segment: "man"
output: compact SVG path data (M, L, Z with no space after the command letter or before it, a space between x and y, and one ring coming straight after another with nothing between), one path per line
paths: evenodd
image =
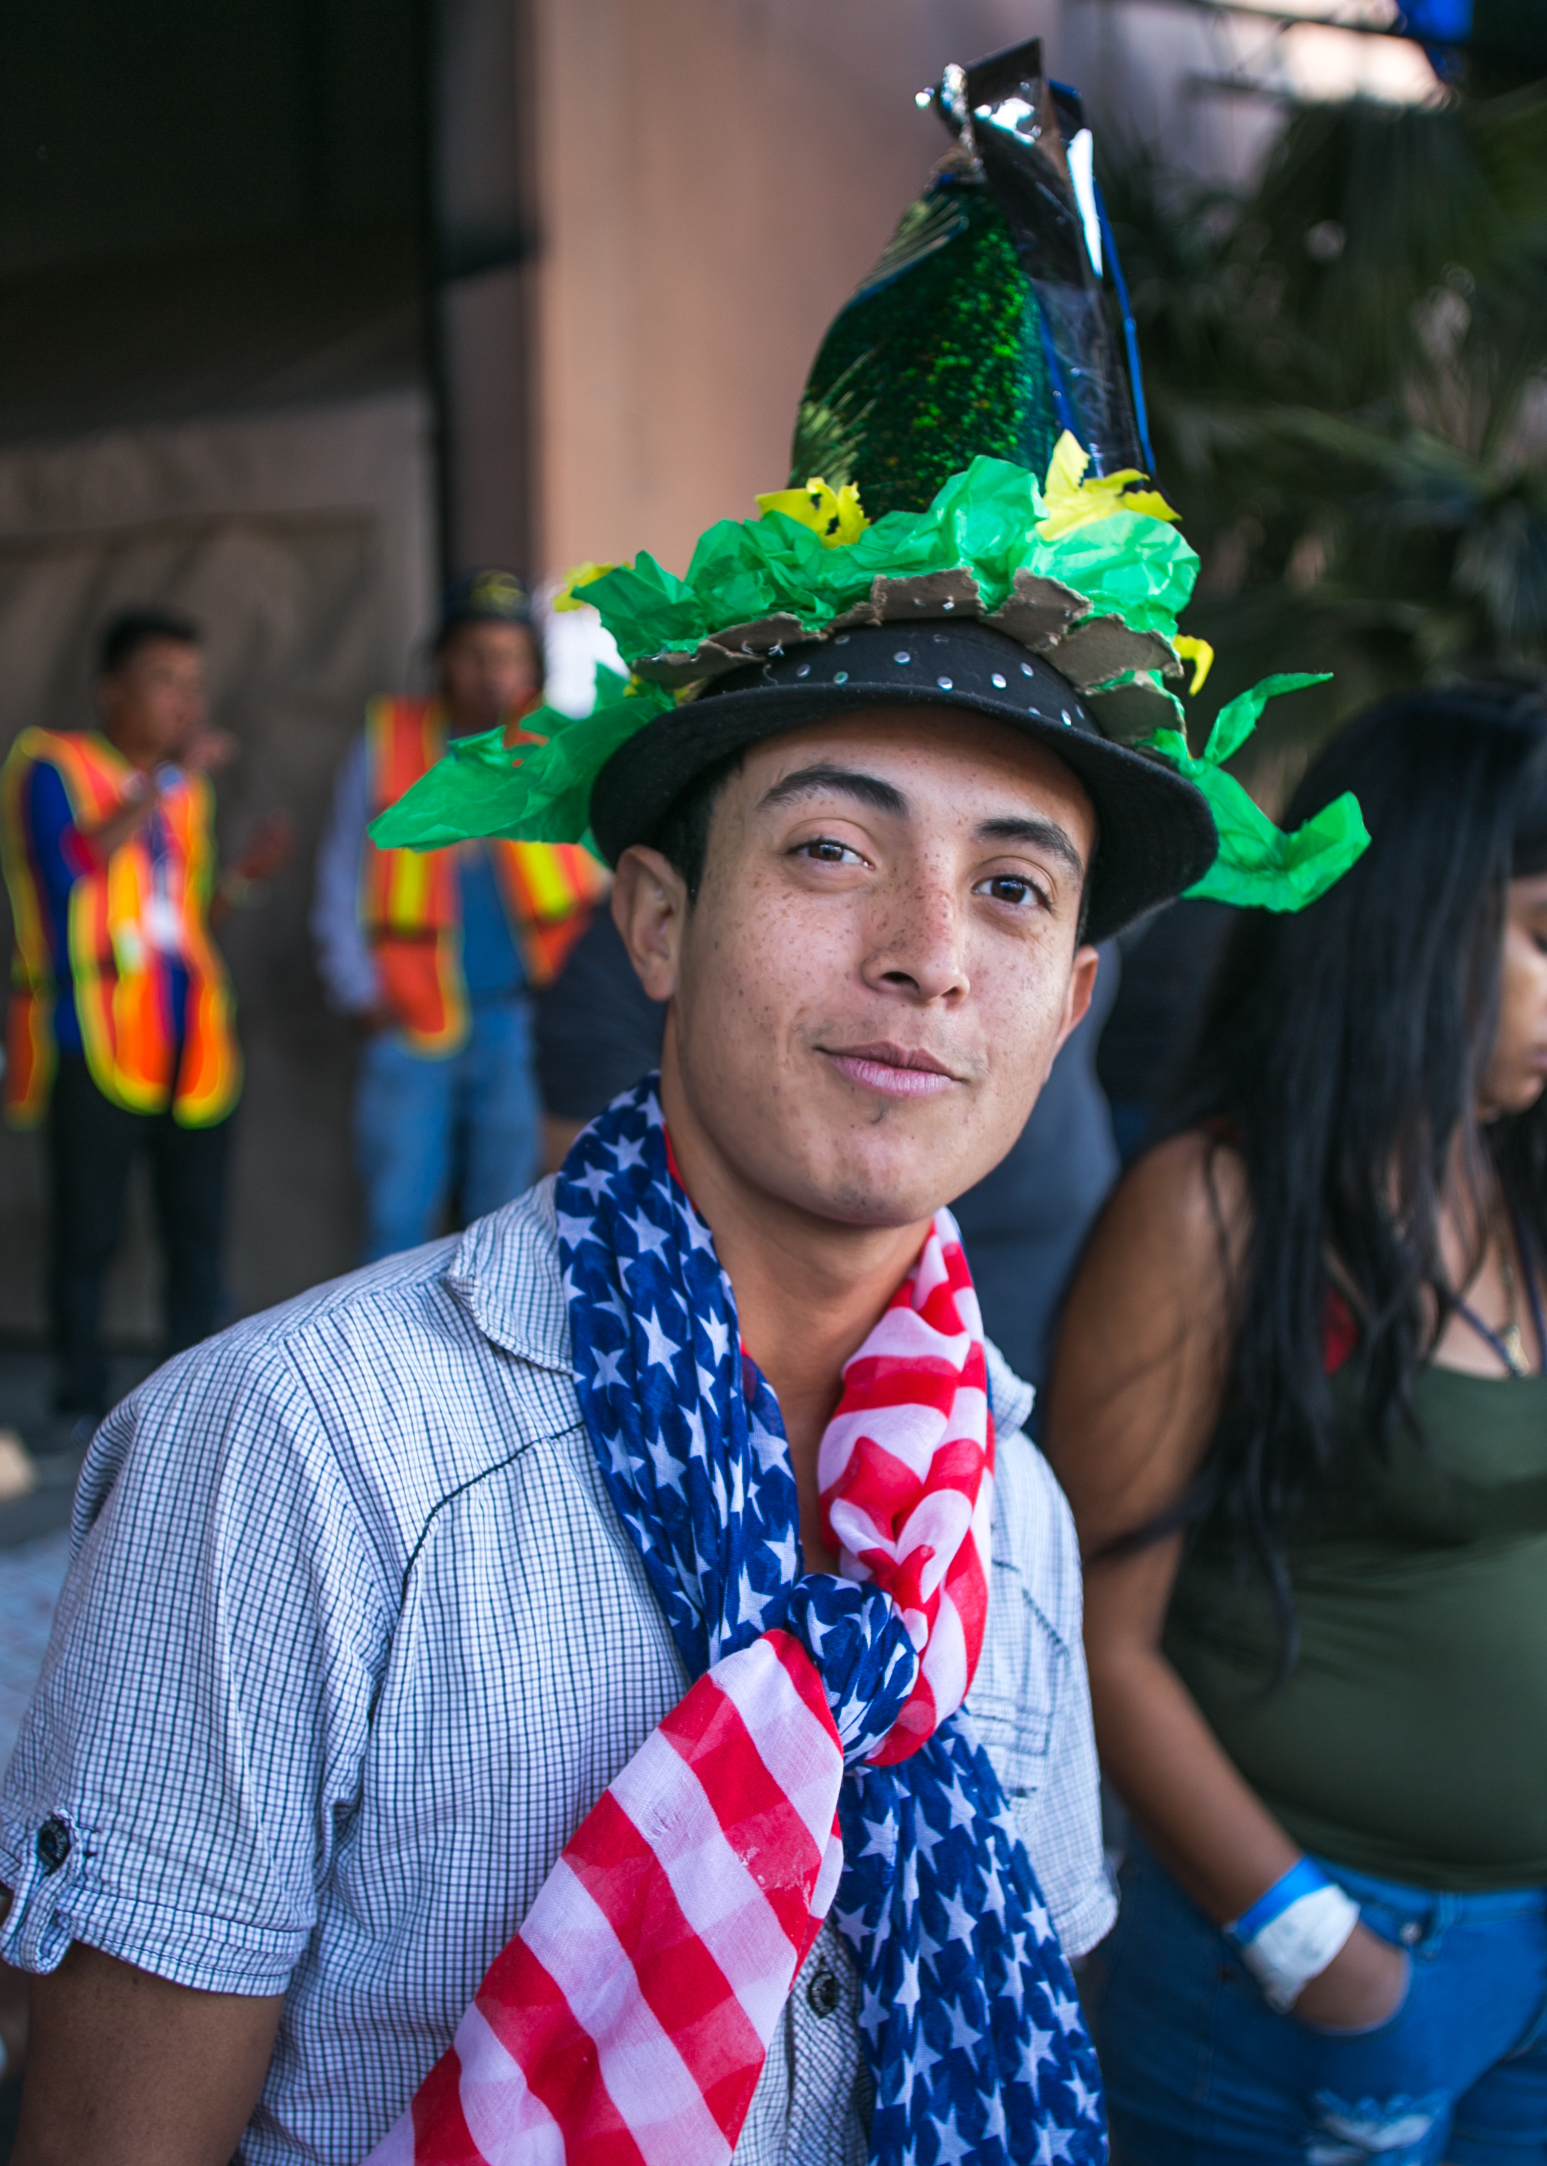
M1037 609L1143 565L1144 652L1165 657L1192 555L1160 516L1066 489L1061 533L1029 471L978 457L925 506L867 526L855 498L813 483L701 541L686 581L643 559L584 584L633 667L586 718L533 717L546 744L475 748L436 769L376 827L387 847L503 831L594 836L617 872L613 911L645 990L668 1007L661 1068L584 1133L558 1176L464 1233L252 1320L154 1378L100 1432L78 1496L79 1556L38 1696L0 1792L1 1958L34 1972L34 2037L17 2166L217 2166L217 2162L656 2159L684 2166L1104 2158L1099 2082L1067 1965L1109 1926L1070 1515L1022 1426L1031 1396L985 1342L946 1202L1003 1158L1092 991L1096 941L1205 874L1218 845L1204 795L1160 763L1104 739L1074 681L1096 645L1074 599L1065 656ZM1034 65L1012 77L1008 131L1039 97ZM1132 634L1113 607L1098 639L1106 659ZM975 392L952 417L966 449L982 419Z
M7 1039L6 1118L22 1128L46 1120L53 1210L48 1295L58 1412L92 1421L106 1409L106 1364L98 1330L102 1281L120 1240L129 1167L140 1152L149 1157L158 1225L166 1257L163 1307L166 1349L174 1353L203 1339L216 1325L228 1123L242 1084L231 994L209 927L282 864L291 847L289 821L273 814L243 856L217 885L209 776L232 755L232 739L208 728L200 633L188 619L159 609L130 609L102 631L97 689L101 731L24 731L4 766L4 859L16 931Z
M481 1216L521 1192L536 1171L540 1133L525 996L553 978L604 886L594 860L581 850L476 842L428 855L376 849L367 836L368 823L435 765L449 740L501 729L513 737L542 690L542 655L526 594L509 574L488 570L463 575L446 589L434 649L440 691L436 700L379 699L338 777L332 817L319 854L313 925L321 974L332 1005L353 1021L364 1039L355 1115L356 1157L365 1196L365 1260L415 1246L434 1234L453 1191L463 1220Z
M551 1191L540 1190L467 1236L245 1326L143 1390L102 1434L80 1497L106 1556L54 1658L5 1808L4 1857L25 1913L7 1923L7 1958L40 1969L23 2159L191 2160L359 2157L385 2132L581 1812L682 1689L682 1675L584 1441L570 1370ZM621 854L615 911L647 989L670 1002L661 1098L678 1164L732 1280L744 1343L775 1391L790 1441L807 1552L819 1556L815 1453L843 1368L906 1272L936 1204L1002 1156L1091 992L1095 954L1078 936L1098 820L1075 772L1000 721L877 706L756 745L713 800L701 872L681 842ZM1002 1512L993 1596L1007 1611L972 1712L1023 1817L1048 1904L1072 1953L1109 1924L1078 1629L1078 1573L1061 1499L1017 1430L1029 1395L995 1372ZM823 2077L858 2083L857 1994L833 1946L794 2011L814 2040L798 2063L803 2120L835 2110ZM113 1709L92 1743L71 1716L88 1667L114 1679ZM149 1523L168 1510L201 1538L161 1549L149 1578ZM205 1667L223 1682L206 1724L194 1712ZM118 1765L111 1802L88 1769Z

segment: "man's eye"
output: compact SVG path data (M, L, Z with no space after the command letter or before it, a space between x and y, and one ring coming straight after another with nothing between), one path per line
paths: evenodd
M819 862L840 863L848 860L858 862L858 853L834 838L818 837L799 846L796 854L800 854Z
M993 877L984 884L984 889L993 899L1020 907L1043 903L1046 899L1032 881L1022 876L1005 874Z

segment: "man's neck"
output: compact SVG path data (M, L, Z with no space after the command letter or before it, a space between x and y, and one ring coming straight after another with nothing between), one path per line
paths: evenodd
M110 745L127 763L143 772L149 772L161 763L161 757L153 745L142 740L140 734L132 728L106 722L99 724L100 731Z
M837 1558L823 1548L818 1529L816 1465L820 1440L841 1393L843 1367L867 1337L919 1254L929 1222L901 1228L850 1226L816 1216L749 1186L697 1123L669 1060L662 1075L662 1100L675 1158L694 1205L714 1234L717 1255L733 1286L743 1344L775 1392L782 1413L800 1500L802 1535L808 1569L834 1569Z

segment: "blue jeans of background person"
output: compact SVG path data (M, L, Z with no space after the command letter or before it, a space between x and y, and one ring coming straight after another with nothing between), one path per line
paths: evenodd
M1329 2031L1271 2011L1228 1943L1147 1851L1136 1845L1122 1868L1120 1919L1081 1977L1106 2084L1115 2166L1441 2166L1519 2166L1547 2160L1547 1893L1538 1888L1480 1895L1452 1894L1381 1881L1317 1861L1360 1904L1363 1924L1410 1954L1405 1997L1388 2021L1360 2031Z
M450 1058L429 1058L410 1051L397 1034L383 1033L364 1047L357 1089L355 1131L357 1167L365 1192L365 1262L418 1245L438 1233L447 1202L455 1202L464 1223L484 1215L521 1193L535 1177L540 1151L540 1111L534 1079L527 1002L519 997L475 1006L469 1041Z

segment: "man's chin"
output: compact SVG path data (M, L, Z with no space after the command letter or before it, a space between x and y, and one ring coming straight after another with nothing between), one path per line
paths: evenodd
M874 1156L848 1147L852 1139L842 1138L832 1150L809 1155L796 1184L801 1206L813 1215L838 1224L881 1231L921 1223L973 1185L978 1176L974 1170L955 1170L938 1147L922 1142L916 1150L894 1150Z

